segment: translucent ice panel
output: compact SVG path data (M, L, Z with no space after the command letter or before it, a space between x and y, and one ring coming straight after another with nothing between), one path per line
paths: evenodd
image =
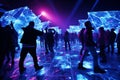
M120 26L120 11L98 11L96 12L88 12L88 18L94 25L94 27L98 27L102 26L106 28L116 28Z

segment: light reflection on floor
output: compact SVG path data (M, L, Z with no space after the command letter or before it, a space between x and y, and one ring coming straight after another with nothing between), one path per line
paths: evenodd
M78 74L77 76L77 80L81 79L82 80L88 80L86 77L81 74Z
M61 48L57 47L59 48L55 49L55 56L53 57L52 53L50 53L46 55L45 52L44 47L37 47L37 51L38 61L39 65L43 65L44 67L44 68L36 72L35 71L32 57L28 54L25 60L24 65L27 69L24 73L25 74L20 75L19 73L19 69L18 65L19 63L20 51L19 51L16 53L15 64L14 66L11 66L11 64L5 64L2 70L0 70L0 79L3 80L37 80L119 80L120 76L120 56L115 55L117 54L112 55L108 55L108 60L109 60L107 64L100 64L102 68L106 69L106 73L105 74L95 73L93 71L93 66L92 57L91 55L87 56L83 66L87 68L89 70L78 70L77 68L78 62L79 64L80 57L79 53L80 49L78 49L82 46L76 45L72 46L72 50L70 51L65 51L64 48L63 44L61 44L58 46L62 45L63 47Z

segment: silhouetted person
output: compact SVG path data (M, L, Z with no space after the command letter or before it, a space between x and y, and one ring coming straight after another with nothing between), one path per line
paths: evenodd
M12 53L11 57L12 55L12 63L14 66L14 61L16 50L17 47L19 50L18 38L18 34L13 25L13 23L12 21L10 25L11 27L11 31L12 35L11 33L12 41L12 51L11 49Z
M66 51L69 47L69 50L71 50L70 43L70 36L68 31L66 31L63 37L64 37L65 47L65 49Z
M46 29L45 38L45 46L46 52L47 54L50 50L50 52L54 53L53 46L54 48L54 38L55 30L53 29Z
M0 70L2 68L4 60L5 60L5 55L6 47L5 43L6 45L5 32L5 31L3 27L2 26L2 22L0 20Z
M56 32L55 35L54 39L55 41L55 47L58 48L59 36L58 32Z
M48 32L48 28L46 26L45 31L44 37L45 39L45 53L48 54L48 42L47 44L48 40L47 38Z
M15 50L17 45L18 44L17 39L18 39L17 37L19 36L16 34L17 32L15 30L13 26L13 23L12 22L8 25L5 27L5 31L6 31L6 39L7 41L6 41L6 45L7 47L6 46L7 62L6 63L9 63L10 62L10 59L12 60L12 65L14 65L14 57L15 57L15 52L17 52ZM12 59L11 59L12 58Z
M79 33L79 41L81 42L81 46L82 46L80 51L80 55L82 55L84 48L84 34L85 28L84 29L83 27Z
M35 29L34 28L34 23L32 20L26 28L23 28L24 33L21 40L22 46L21 54L20 55L19 68L21 75L25 70L24 63L23 65L26 56L28 52L29 52L32 57L33 57L34 65L36 71L42 69L43 67L44 66L39 66L37 62L38 62L36 54L36 42L37 36L39 36L43 35L43 32L39 31Z
M120 28L116 38L117 46L117 54L120 55Z
M105 34L104 27L100 27L99 30L98 35L99 33L98 38L98 42L97 43L100 50L100 52L101 62L106 63L107 59L106 60L105 48L106 44L105 43L105 36L106 38Z
M110 37L110 31L108 30L106 30L105 35L105 41L107 52L108 54L110 51L110 39L111 35Z
M115 30L116 29L112 28L110 34L110 46L111 54L115 53L114 52L114 45L116 37L116 33L114 32Z
M20 47L18 43L18 36L19 36L17 31L15 29L12 22L11 23L10 25L12 29L12 34L13 44L15 48L16 51L16 49L19 50L20 48Z
M84 44L85 42L84 49L84 54L78 66L78 69L85 69L83 66L83 62L85 58L85 57L88 53L90 51L93 57L93 64L94 72L97 73L105 73L105 71L99 67L98 62L98 55L97 55L95 46L96 46L95 42L93 40L93 36L92 32L93 28L91 22L90 21L86 21L85 24L86 27L84 35L84 42L85 40Z

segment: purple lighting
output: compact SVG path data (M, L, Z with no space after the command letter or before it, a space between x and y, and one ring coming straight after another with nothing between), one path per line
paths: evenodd
M41 14L43 16L47 16L46 12L44 11L42 11Z
M52 12L49 10L45 8L44 8L40 10L40 16L39 14L40 20L42 18L44 22L44 20L45 18L45 21L49 21L54 25L59 26L63 25L61 20L60 16L57 15L53 12ZM53 26L52 25L52 27L53 27Z

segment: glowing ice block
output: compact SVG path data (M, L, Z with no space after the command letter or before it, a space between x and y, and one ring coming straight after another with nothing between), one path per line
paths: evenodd
M32 10L30 10L27 6L25 7L21 7L13 10L7 11L5 12L1 18L2 24L3 27L8 24L11 22L9 21L12 21L14 26L14 27L17 31L23 27L26 27L30 21L34 21L35 23L35 28L38 29L42 28L42 24L41 26L42 23L38 16L33 13Z
M99 27L103 26L103 27L108 29L111 28L116 28L120 27L120 11L97 11L95 12L88 12L88 19L93 23L94 27Z

